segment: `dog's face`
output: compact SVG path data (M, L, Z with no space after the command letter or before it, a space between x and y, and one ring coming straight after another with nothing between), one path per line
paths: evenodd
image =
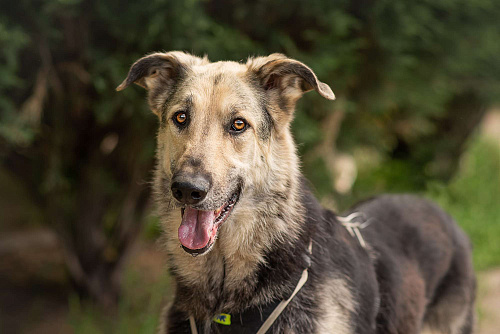
M117 89L121 90L134 82L148 89L150 107L160 120L160 128L158 134L158 171L162 176L161 196L175 204L175 209L181 213L180 221L171 223L178 226L178 238L184 250L191 254L196 255L208 252L214 244L220 227L232 220L232 212L237 210L240 200L273 181L273 169L279 162L269 156L271 142L289 137L289 127L296 102L304 92L315 89L323 96L333 100L334 96L327 84L319 82L313 72L304 64L277 54L251 59L245 64L230 62L211 63L207 60L179 52L154 54L140 59L132 65L127 78Z

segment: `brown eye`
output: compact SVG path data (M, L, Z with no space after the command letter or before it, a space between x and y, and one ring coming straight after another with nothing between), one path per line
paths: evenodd
M245 121L241 119L235 119L232 124L231 129L234 131L239 132L243 131L246 127L247 125Z
M184 123L186 121L187 117L185 113L179 113L178 115L177 113L176 119L178 123Z
M175 114L173 118L175 123L179 126L181 126L185 125L188 118L186 112L182 111L180 111Z

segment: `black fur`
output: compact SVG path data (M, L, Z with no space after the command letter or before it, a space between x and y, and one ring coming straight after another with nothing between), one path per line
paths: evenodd
M360 203L345 215L356 212L372 224L360 231L368 246L364 248L346 229L337 215L321 207L308 188L306 181L296 179L297 165L291 166L284 166L278 182L271 172L268 180L280 184L265 191L254 190L246 203L260 203L259 210L256 214L254 236L264 236L261 242L255 237L255 253L235 255L227 248L196 263L202 264L203 276L193 270L195 279L180 274L189 274L190 262L178 257L174 260L177 243L169 243L170 269L178 285L174 303L165 316L167 333L190 333L188 315L193 316L204 333L219 332L219 327L212 322L213 317L221 313L241 315L240 323L244 328L243 318L261 309L265 314L276 304L290 296L303 270L308 267L309 279L272 326L270 333L284 333L303 334L346 331L350 333L419 334L426 326L440 333L469 334L473 332L475 284L469 240L451 218L435 205L423 199L406 195L385 195ZM313 71L305 65L275 53L266 59L260 57L248 60L246 86L252 90L253 97L240 93L239 100L256 99L263 114L257 131L260 139L269 140L274 129L286 154L295 154L289 136L282 136L291 121L296 101L302 93L314 89L322 96L330 100L336 99L329 86L319 81ZM160 116L161 130L168 124L165 113L175 103L178 89L189 86L190 64L208 64L206 60L179 53L166 53L147 56L134 63L127 78L116 90L121 90L134 82L148 89L148 99L152 110ZM155 185L160 212L165 216L174 206L168 197L171 179L158 167ZM185 163L178 157L170 157L170 168L172 173L184 163L191 170L203 171L201 156L186 157ZM241 175L232 175L233 165L227 169L229 183L242 190L245 185ZM216 74L212 85L223 85L224 77ZM239 80L234 80L234 92L244 91ZM250 265L257 262L265 249L264 260L256 269ZM166 143L159 142L158 153L162 152ZM232 250L252 252L247 246ZM209 127L205 127L201 133L206 136ZM312 240L312 255L307 251ZM188 100L184 111L190 113ZM205 210L214 208L206 204Z
M406 334L419 333L424 319L438 328L443 319L432 319L432 307L445 307L448 300L460 303L468 310L467 319L460 333L471 333L475 283L470 260L470 248L468 240L448 215L428 201L408 195L387 195L372 199L358 205L348 212L362 212L372 223L361 232L370 247L366 250L347 231L339 222L335 214L322 208L308 189L306 182L302 182L302 201L306 210L302 233L294 243L277 243L266 255L267 265L262 265L240 290L227 295L217 281L210 291L195 291L185 286L178 287L174 305L168 314L168 333L190 333L188 315L178 310L176 305L188 303L196 299L196 304L204 306L206 314L213 316L220 313L236 314L254 307L262 307L288 297L296 286L297 278L310 261L309 280L276 321L269 333L282 333L284 328L293 329L293 333L316 333L316 320L324 310L320 309L318 287L332 277L345 280L355 303L355 311L348 314L348 321L354 333L393 333ZM201 328L207 324L206 332L218 332L217 327L208 321L197 325ZM313 242L312 255L309 259L307 248L311 238ZM220 308L229 300L235 301L231 309ZM269 296L266 303L255 305L255 300L262 300L261 296Z

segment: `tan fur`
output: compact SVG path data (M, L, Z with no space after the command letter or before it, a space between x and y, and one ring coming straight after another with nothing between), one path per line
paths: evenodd
M150 99L150 107L158 115L165 112L164 119L169 120L176 111L186 108L186 98L190 99L195 115L187 133L179 134L175 127L168 125L158 132L158 163L156 183L166 237L167 249L180 277L190 284L199 283L199 277L210 267L224 257L227 264L226 283L228 288L238 285L240 281L254 271L257 265L263 261L262 254L277 239L295 238L298 232L298 224L293 224L301 215L302 209L296 193L299 167L296 151L289 129L291 115L282 118L283 111L278 104L278 98L285 99L287 107L293 108L296 101L303 93L299 86L297 76L287 76L279 82L285 88L270 92L268 108L276 123L269 140L264 143L257 135L258 124L264 121L259 102L260 97L249 83L249 76L254 75L265 66L266 76L273 71L269 63L274 61L299 63L277 54L251 59L245 64L230 62L209 63L207 59L203 59L179 52L171 52L166 54L154 53L142 59L160 56L167 61L166 65L151 71L151 75L141 78L136 82L151 92L175 79L170 77L171 69L181 67L190 73L174 95L168 97L167 110L159 110L167 101L168 89ZM203 257L193 258L182 250L177 239L177 231L181 219L180 209L176 209L172 199L165 195L164 189L158 189L161 177L172 178L172 163L178 168L190 169L186 161L191 158L201 159L206 170L210 171L214 181L212 202L219 204L227 182L225 178L233 168L246 176L247 184L238 206L232 214L231 219L220 228L218 240L213 249L210 259ZM235 111L251 125L244 138L225 138L220 121ZM251 193L269 193L273 191L289 194L284 207L269 207L273 203L255 202ZM283 211L283 218L266 219L257 213ZM117 89L124 89L129 83L126 79ZM292 79L296 82L293 86L287 86ZM213 85L217 77L219 82ZM213 273L217 276L223 273Z
M161 122L157 137L157 166L155 176L155 194L164 231L164 237L170 265L176 273L177 283L195 287L202 291L211 291L215 282L223 282L226 292L241 290L264 261L264 255L276 241L292 241L297 239L304 210L298 194L300 176L299 163L290 129L295 103L307 91L314 89L327 98L335 98L329 87L318 81L312 70L303 64L279 54L264 57L250 58L246 63L226 62L210 63L207 58L200 58L181 52L149 54L133 64L127 77L117 90L122 90L133 82L147 89L149 105ZM181 210L170 192L169 183L175 173L196 173L202 170L210 174L212 184L200 210L214 210L222 206L237 186L234 175L245 176L239 200L229 218L219 229L218 238L207 256L192 257L180 247L177 231L181 221ZM250 127L241 135L233 136L228 133L227 124L236 117L245 119ZM178 110L189 110L190 124L182 132L174 125L172 119ZM272 300L273 294L264 290L255 299L256 303ZM193 306L185 310L200 318L209 316Z
M204 167L212 173L215 188L222 188L226 185L225 178L231 168L239 168L249 181L248 188L255 187L257 192L267 192L270 186L268 180L274 179L273 190L280 191L290 191L278 188L287 183L282 180L297 180L298 166L294 145L290 135L287 131L278 137L274 135L266 146L261 143L255 132L260 115L256 115L254 110L258 108L257 101L252 100L252 92L242 83L237 95L234 89L234 81L242 78L246 72L246 66L234 63L217 63L208 65L192 67L194 75L190 77L190 84L177 93L192 94L194 107L204 114L197 119L193 118L189 133L184 136L190 140L179 139L172 128L158 132L158 146L166 149L158 150L159 169L169 177L173 174L169 164L174 160L181 166L187 157L200 157L203 161ZM237 286L242 279L255 270L255 266L263 261L262 254L272 243L276 237L291 238L297 236L297 225L285 224L280 218L273 221L259 219L258 211L269 211L268 203L257 204L243 195L237 208L232 214L232 220L224 224L219 231L219 237L212 251L210 260L205 257L194 258L180 248L177 238L177 230L181 221L180 210L172 210L164 220L165 232L168 238L167 246L173 262L180 269L178 274L191 284L195 284L207 269L222 266L212 266L213 262L223 257L227 260L226 287ZM238 139L233 141L223 138L224 131L217 124L219 119L224 119L234 105L238 107L241 115L252 125L250 138L241 143ZM301 208L295 193L291 191L292 195L288 202L290 215L300 217ZM180 101L173 104L166 118L170 118L171 113L184 107ZM213 87L214 76L222 73L225 80ZM241 95L244 95L245 105L241 101ZM240 222L236 227L233 221ZM292 190L298 185L292 184Z
M318 319L318 327L317 334L342 333L346 334L353 333L350 323L347 322L350 312L354 312L356 307L352 294L344 280L334 278L319 286L317 293L318 296L322 296L319 309L323 312Z

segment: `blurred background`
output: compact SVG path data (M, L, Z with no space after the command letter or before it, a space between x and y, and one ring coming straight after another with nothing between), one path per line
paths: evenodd
M124 78L133 61L151 51L184 50L216 60L245 60L248 56L282 52L311 66L321 80L330 85L338 98L333 104L310 92L300 101L293 126L305 175L312 181L317 195L326 206L341 211L358 200L382 192L414 192L438 201L468 233L474 243L474 259L479 278L478 306L480 334L500 332L500 86L500 2L493 0L400 1L392 0L169 0L132 1L104 0L2 0L0 8L0 333L153 333L162 303L172 298L165 262L158 240L161 233L150 197L157 119L147 108L144 90L136 86L118 94L114 89Z

